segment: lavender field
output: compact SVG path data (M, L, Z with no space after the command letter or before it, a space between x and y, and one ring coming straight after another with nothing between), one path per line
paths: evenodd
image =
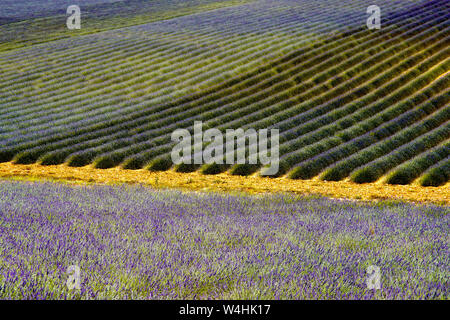
M282 195L258 196L157 190L137 185L122 186L80 185L2 181L0 185L0 299L307 299L449 299L449 208L444 206L420 205L390 202L368 203ZM367 268L371 265L381 267L381 290L367 289ZM81 290L69 290L66 284L68 277L67 268L74 265L81 269Z
M205 128L215 128L222 131L239 128L260 130L275 129L280 131L278 176L301 180L316 178L327 181L350 180L357 183L383 181L389 184L407 185L417 182L424 186L443 186L449 181L448 164L450 157L450 47L450 5L448 0L376 0L380 10L380 29L369 29L367 8L375 3L368 0L134 0L118 1L110 0L72 1L81 5L82 27L76 31L67 29L65 10L68 1L8 1L0 5L0 163L82 166L91 165L99 170L117 167L132 170L198 172L204 174L269 175L264 164L226 163L219 155L216 163L179 164L172 161L171 152L176 145L170 136L177 129L192 131L195 121L202 121Z

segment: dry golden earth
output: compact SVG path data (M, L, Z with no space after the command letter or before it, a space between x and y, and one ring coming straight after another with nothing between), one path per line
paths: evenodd
M229 175L225 173L216 175L203 175L199 173L178 173L173 171L157 172L152 172L145 170L126 170L118 168L106 169L96 169L90 166L75 168L64 165L52 166L44 166L36 164L30 165L18 165L10 163L0 163L0 178L28 180L54 180L70 182L115 184L120 183L137 183L149 185L158 188L176 188L207 191L236 191L250 193L272 193L287 192L304 195L320 195L333 198L339 198L365 200L384 200L389 199L407 201L434 203L446 205L450 204L450 183L440 187L422 187L414 183L410 185L390 185L379 182L364 184L358 184L347 181L333 182L321 181L317 179L307 180L295 180L284 178L266 178L254 176L246 177Z

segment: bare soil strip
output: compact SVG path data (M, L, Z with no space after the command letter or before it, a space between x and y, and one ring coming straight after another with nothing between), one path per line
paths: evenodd
M134 183L146 184L158 188L178 188L191 190L257 193L284 193L288 192L305 195L320 195L333 198L339 198L363 200L396 200L450 205L450 183L440 187L422 187L416 184L406 185L389 185L381 183L357 184L348 181L332 182L321 181L316 179L308 180L295 180L284 178L264 178L255 176L245 177L226 174L210 175L203 175L196 172L192 173L179 173L171 171L159 172L152 172L145 170L124 170L119 168L105 169L96 169L90 166L75 168L64 165L52 166L44 166L36 164L30 165L18 165L10 163L0 163L0 178L8 178L30 180L47 180L83 183L103 183L107 184Z

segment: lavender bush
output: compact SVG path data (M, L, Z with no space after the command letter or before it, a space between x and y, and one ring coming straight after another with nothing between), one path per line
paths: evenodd
M449 299L448 207L390 202L365 203L317 198L303 198L287 195L266 195L256 196L174 191L158 191L142 186L88 186L2 181L0 185L0 299L285 299ZM381 268L381 290L367 289L367 268L370 264ZM68 277L67 268L73 264L81 268L81 290L69 290L66 284Z

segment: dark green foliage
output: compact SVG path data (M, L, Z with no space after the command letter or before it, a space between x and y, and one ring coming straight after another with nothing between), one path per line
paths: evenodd
M0 162L8 162L12 160L15 154L15 152L10 150L0 150Z
M40 155L40 153L39 152L25 151L23 152L21 152L14 157L13 162L17 164L32 164L36 162Z
M136 170L140 169L145 165L146 161L141 157L133 157L126 160L122 163L122 168L125 169L132 170Z
M105 156L96 159L93 164L94 167L100 169L106 169L114 167L119 165L123 159L122 157L109 156Z
M207 175L212 175L222 173L229 169L230 166L225 164L219 164L213 163L215 164L207 164L202 166L200 170L201 173Z
M258 165L246 164L241 164L239 165L235 165L235 166L231 168L230 173L233 175L247 176L252 174L256 172L259 168L259 166Z
M199 169L200 167L200 165L192 164L185 164L183 163L176 166L175 167L175 171L178 172L186 173L193 172Z
M368 183L376 181L383 173L382 171L376 168L373 168L367 167L357 171L351 178L352 181L358 183Z
M87 165L91 163L95 154L91 152L84 152L82 153L74 154L67 159L67 165L73 167L82 167Z
M166 158L160 158L152 161L148 164L147 169L151 171L165 171L171 168L173 164L171 160Z
M420 178L419 183L423 186L433 186L435 187L446 184L450 179L450 159L447 159L443 164L437 167L435 167L431 169L427 172Z
M390 174L386 177L386 182L390 184L408 184L412 182L422 174L425 170L442 160L450 156L450 143L446 143L428 151L403 164L397 168Z
M66 152L61 152L55 151L57 152L50 153L45 155L41 157L38 161L41 165L58 165L64 163L68 155Z

